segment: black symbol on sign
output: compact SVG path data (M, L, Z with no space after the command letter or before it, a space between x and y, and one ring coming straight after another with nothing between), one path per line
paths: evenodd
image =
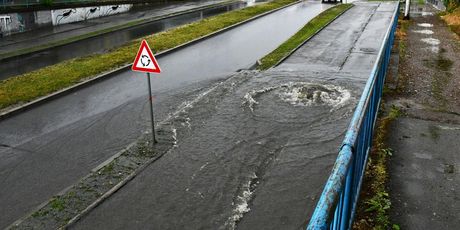
M151 61L149 57L146 55L142 55L141 57L141 61L140 59L142 65L144 66L142 67L145 67L149 65Z

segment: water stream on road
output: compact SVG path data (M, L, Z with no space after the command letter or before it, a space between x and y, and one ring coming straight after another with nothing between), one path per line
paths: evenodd
M360 86L346 81L313 78L307 74L301 76L286 72L274 72L259 74L255 72L243 72L198 93L194 102L184 104L184 109L167 120L177 135L177 145L153 165L140 174L137 179L77 225L76 229L84 229L98 222L108 229L134 227L139 229L154 226L163 229L189 228L194 229L263 229L295 229L301 226L305 218L305 210L314 207L315 198L320 192L334 161L360 91ZM111 216L110 221L105 221L100 216Z

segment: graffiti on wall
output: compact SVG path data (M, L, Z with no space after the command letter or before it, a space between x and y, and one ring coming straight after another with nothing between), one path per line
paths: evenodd
M52 25L59 25L74 22L82 21L94 18L97 18L111 15L126 12L133 6L130 3L125 5L100 6L96 7L87 7L67 9L52 10Z

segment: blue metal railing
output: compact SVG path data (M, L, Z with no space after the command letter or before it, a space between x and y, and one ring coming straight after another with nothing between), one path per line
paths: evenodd
M377 56L377 60L374 65L359 102L357 106L330 176L315 209L307 229L309 230L324 229L351 229L364 173L369 152L371 148L374 127L378 112L387 68L389 61L399 14L399 3L393 14L391 27L389 27L385 34L384 40Z

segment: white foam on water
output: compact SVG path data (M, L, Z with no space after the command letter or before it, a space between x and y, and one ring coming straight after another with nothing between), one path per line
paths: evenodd
M426 30L414 30L413 32L417 33L430 35L434 33L432 30L424 29Z
M251 109L252 113L256 104L257 106L259 103L255 98L261 94L266 93L266 92L279 89L279 97L284 101L296 106L328 105L334 108L338 107L346 103L351 97L351 92L339 86L329 85L321 85L303 82L297 83L290 82L290 83L280 85L271 87L267 87L260 90L253 90L245 94L242 105L247 105Z
M433 24L427 23L418 23L417 26L422 27L428 28L432 28L433 26Z
M177 146L177 129L173 128L172 130L173 136L172 134L173 142L173 146Z
M202 171L209 163L210 162L206 162L205 164L200 167L199 171Z
M300 84L295 84L291 86L286 88L287 90L281 93L280 96L281 99L295 106L305 106L320 105L324 104L329 106L336 107L340 106L346 103L351 97L351 93L347 90L339 86L328 85L320 86L308 83L302 83ZM309 87L314 88L312 92L306 94L304 91Z
M251 182L258 177L256 175L254 172L248 179L248 181L242 185L242 192L241 194L237 196L236 201L232 203L232 206L234 206L234 208L231 215L226 222L225 225L229 229L235 229L238 222L239 221L243 218L244 214L250 211L249 203L252 197L253 193L251 190Z
M275 89L281 86L276 86L274 87L270 87L264 88L260 90L253 90L245 94L245 95L243 98L243 105L247 105L250 109L252 113L253 112L254 106L258 104L259 104L254 98L261 94Z
M188 127L186 128L191 129L191 122L190 124L191 119L188 117L186 117L184 122L183 122L180 124L184 127Z
M427 12L423 11L422 14L422 16L430 16L435 15L431 12Z

